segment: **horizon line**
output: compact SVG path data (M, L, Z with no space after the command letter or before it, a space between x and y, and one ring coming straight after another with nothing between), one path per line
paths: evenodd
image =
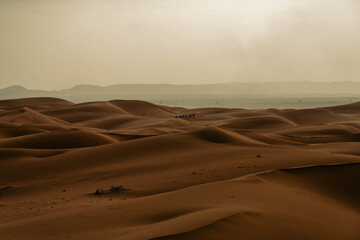
M217 85L240 84L263 84L282 83L286 83L290 84L295 83L360 83L360 81L354 81L350 80L346 81L318 81L303 80L299 81L272 81L268 82L264 81L244 82L232 82L214 83L192 84L187 84L165 83L122 83L106 85L86 84L78 84L71 86L73 87L63 88L58 90L52 89L34 89L26 87L22 85L17 84L8 86L6 87L0 88L0 90L3 90L11 88L15 88L15 87L24 89L26 90L41 91L62 92L60 91L75 89L73 88L84 86L99 87L104 88L123 85L150 85L154 86L158 85L167 86L202 86Z

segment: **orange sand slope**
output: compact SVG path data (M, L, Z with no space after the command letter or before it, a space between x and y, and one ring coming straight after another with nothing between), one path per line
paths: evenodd
M285 109L250 110L213 108L189 109L161 106L141 101L116 101L75 104L59 99L49 97L0 101L0 239L122 239L126 240L147 239L326 239L359 240L360 233L360 103L324 108L299 110ZM174 116L195 114L195 117L185 119Z

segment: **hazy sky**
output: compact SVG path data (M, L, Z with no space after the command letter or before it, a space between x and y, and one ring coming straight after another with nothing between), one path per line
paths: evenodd
M78 84L110 85L120 83L172 83L176 84L189 83L208 83L250 81L360 81L360 0L355 0L0 0L0 88L16 84L35 89L57 89L68 88Z

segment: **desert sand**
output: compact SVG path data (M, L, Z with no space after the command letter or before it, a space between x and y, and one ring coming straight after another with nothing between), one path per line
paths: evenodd
M0 101L0 239L8 240L21 239L113 239L130 240L153 239L222 239L299 239L360 240L360 103L313 109L274 109L256 110L213 108L188 109L155 105L147 102L119 100L76 104L57 98L30 98ZM195 117L185 119L174 116L195 114Z

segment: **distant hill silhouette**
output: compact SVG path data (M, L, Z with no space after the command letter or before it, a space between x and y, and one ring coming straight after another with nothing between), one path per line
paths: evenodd
M159 104L174 106L197 107L210 106L255 108L276 107L288 107L299 108L343 104L360 100L360 82L304 82L272 82L264 83L256 82L228 83L196 85L145 84L122 84L109 86L81 85L74 86L73 88L56 91L34 90L27 89L21 86L13 86L6 88L0 90L0 99L10 99L34 97L56 97L65 99L74 102L84 102L104 100L123 99L135 99L144 100ZM274 105L270 104L266 105L265 99L289 99L289 101L280 101ZM315 99L311 102L305 102L310 99ZM320 100L319 104L311 104Z

